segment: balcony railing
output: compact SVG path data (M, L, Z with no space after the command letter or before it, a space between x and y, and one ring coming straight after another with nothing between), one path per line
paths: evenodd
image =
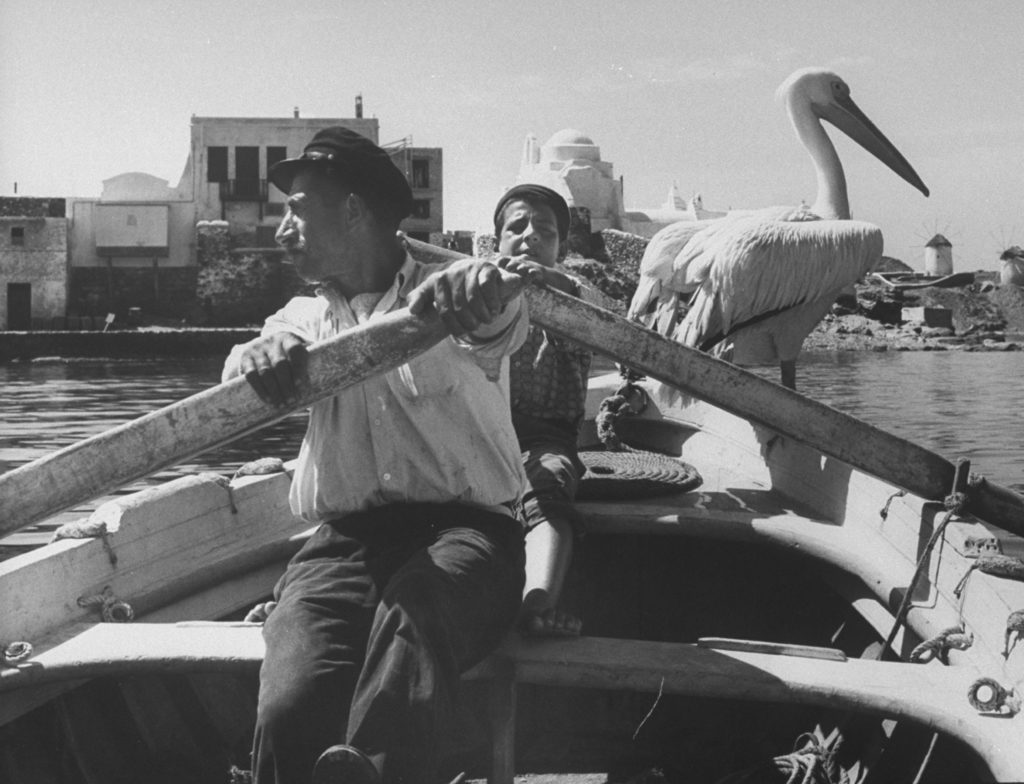
M264 179L229 179L219 183L221 201L243 201L266 202L268 198L268 181Z

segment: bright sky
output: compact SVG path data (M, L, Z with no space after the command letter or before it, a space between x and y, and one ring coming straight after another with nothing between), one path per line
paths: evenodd
M855 101L908 158L933 193L928 200L843 136L836 142L847 173L853 216L882 226L887 253L923 269L923 244L938 230L953 243L955 270L999 269L998 253L1009 244L1024 244L1024 96L1020 77L1024 3L1012 0L962 2L789 0L768 2L653 0L562 2L459 0L307 0L295 3L260 0L1 0L0 5L0 195L57 196L97 196L104 178L141 170L177 184L187 158L190 116L289 117L297 105L303 117L352 117L356 94L362 93L366 115L379 118L382 143L412 135L415 145L444 148L446 229L486 227L495 199L515 179L527 133L543 141L568 126L588 134L624 181L627 208L662 205L674 180L685 198L699 192L709 210L814 202L814 174L773 92L797 67L830 66L850 84Z

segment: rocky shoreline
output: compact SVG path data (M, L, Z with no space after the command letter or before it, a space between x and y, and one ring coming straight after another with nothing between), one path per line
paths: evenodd
M925 288L899 294L887 290L885 285L867 282L856 285L856 297L841 299L804 342L804 351L841 351L845 350L900 351L1015 351L1024 349L1024 290L1012 285L997 287L983 279L968 286L948 289ZM908 313L924 315L922 311L932 313L946 311L950 326L933 326L924 318L904 318Z
M980 271L971 285L952 288L929 287L900 292L870 278L855 286L855 293L841 298L804 343L804 351L846 351L850 350L889 351L1011 351L1024 350L1024 289L1014 285L998 285L998 272ZM624 314L637 284L639 264L648 240L631 234L607 230L590 236L589 244L578 243L564 263L569 270L587 279L608 298L611 309ZM888 263L906 266L893 259L882 259Z

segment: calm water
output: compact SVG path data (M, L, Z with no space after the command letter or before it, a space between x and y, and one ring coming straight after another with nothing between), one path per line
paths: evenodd
M77 441L99 433L218 384L223 360L216 357L190 360L37 362L0 365L0 474ZM229 475L246 462L261 457L293 458L297 453L306 421L305 413L297 413L261 431L126 486L116 494L125 494L187 474L208 470ZM39 528L51 529L64 521L81 518L109 496L102 497L43 522ZM40 538L30 532L20 538Z
M938 452L949 459L969 458L975 471L1000 484L1024 492L1024 353L900 352L847 352L803 355L797 379L803 393ZM186 361L88 361L25 363L0 366L0 473L207 388L219 380L221 359L206 358ZM242 464L257 457L274 456L289 459L297 453L306 415L296 414L267 429L124 488L128 492L184 474L206 470L230 474ZM98 503L93 502L46 522L46 528L81 516ZM776 370L764 369L761 374L776 380Z

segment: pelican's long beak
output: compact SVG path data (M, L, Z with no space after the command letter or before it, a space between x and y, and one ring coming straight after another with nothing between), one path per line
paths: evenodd
M928 197L930 191L913 168L899 151L862 111L851 98L847 96L835 99L830 103L818 109L821 118L829 122L842 131L881 161L899 176Z

